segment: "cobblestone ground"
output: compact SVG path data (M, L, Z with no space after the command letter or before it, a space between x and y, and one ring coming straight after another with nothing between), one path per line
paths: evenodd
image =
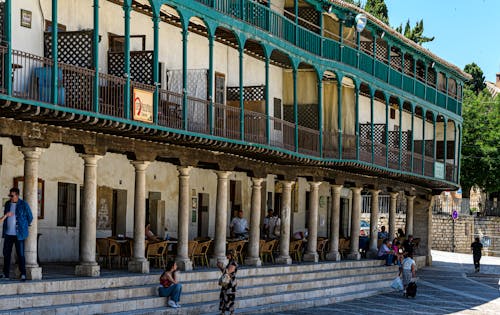
M472 255L450 253L437 251L433 251L433 266L417 271L418 279L417 283L418 287L417 297L408 299L396 292L383 294L362 299L339 303L321 307L276 313L273 315L301 315L312 314L316 315L339 314L429 314L500 314L500 293L499 288L500 266L500 258L488 257L482 257L481 273L477 274L473 273Z

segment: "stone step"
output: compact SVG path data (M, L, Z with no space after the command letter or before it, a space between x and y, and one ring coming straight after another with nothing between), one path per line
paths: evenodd
M237 308L241 308L278 303L290 300L297 300L318 298L327 295L335 295L384 287L389 287L391 280L387 279L385 280L379 279L372 281L363 281L363 283L352 283L345 285L337 285L326 287L316 287L309 289L305 289L299 285L293 288L296 290L277 287L269 293L265 293L265 289L259 290L257 286L250 288L241 288L237 294L246 297L238 300ZM80 303L76 305L71 302L66 304L34 307L15 310L8 310L0 311L0 314L76 314L85 315L118 312L125 312L153 308L163 308L166 303L165 298L150 296L145 297L140 297L101 301ZM187 314L216 311L218 306L218 289L206 292L192 293L183 295L182 300L186 301L190 300L195 303L184 303L183 311ZM256 290L252 293L260 293L262 294L249 296L249 290ZM198 299L189 298L189 295L199 298L199 302L194 302ZM266 287L272 288L272 284Z
M126 286L157 284L160 274L136 275L128 274L125 276L120 276L116 277L110 276L95 278L79 278L33 281L22 283L15 281L16 282L2 284L2 295L28 294L88 290L107 288L114 288ZM365 260L363 261L345 261L333 263L325 263L283 266L274 266L255 268L243 267L238 270L238 277L241 279L254 276L260 277L280 275L308 274L312 275L320 271L323 273L331 271L331 273L339 272L347 274L356 268L360 270L365 269L370 271L370 267L379 267L383 265L383 262L378 260ZM180 281L184 283L194 281L217 282L220 272L214 269L207 269L206 271L182 272L179 275Z
M308 278L301 274L283 276L279 275L274 276L272 282L261 277L238 278L239 288L244 291L245 296L265 294L271 294L277 291L295 290L337 285L344 285L350 283L376 280L394 275L395 269L389 270L377 268L375 273L370 267L362 270L353 270L347 274L334 274L330 272L310 274ZM71 303L75 304L128 298L153 297L157 295L158 284L150 285L146 284L141 286L131 286L96 290L86 290L17 295L6 295L0 296L0 310L6 310L18 308L37 307ZM218 298L219 287L216 280L208 282L191 282L183 283L183 301L190 303L205 301Z

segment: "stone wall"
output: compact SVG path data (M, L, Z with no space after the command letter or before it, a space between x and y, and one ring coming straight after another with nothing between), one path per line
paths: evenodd
M470 253L470 246L473 240L474 234L474 217L470 216L460 216L457 220L453 220L450 215L433 215L432 221L433 229L433 237L432 248L438 250L463 253Z
M484 247L483 255L500 256L500 217L474 217L474 232L475 236L479 236Z

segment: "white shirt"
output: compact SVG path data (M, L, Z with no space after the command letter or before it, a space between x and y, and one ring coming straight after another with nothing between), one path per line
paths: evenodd
M16 230L16 209L17 203L11 202L9 212L11 212L13 215L9 217L7 217L7 223L5 235L15 236L17 235Z
M408 257L403 260L403 270L411 270L413 264L416 268L415 261L411 258Z
M247 233L248 225L248 223L246 219L244 218L234 217L230 224L230 228L232 228L234 233L242 234L243 233Z
M266 225L268 235L274 235L275 227L280 227L280 219L276 216L269 217L271 218L266 217L264 221L265 227Z
M390 251L389 247L385 244L381 244L383 245L381 246L378 252L378 256L380 257L384 255L384 254L388 254Z

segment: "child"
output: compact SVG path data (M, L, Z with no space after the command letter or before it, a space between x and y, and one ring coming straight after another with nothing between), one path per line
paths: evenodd
M159 288L159 296L170 298L167 303L169 307L176 308L181 307L179 303L182 290L182 285L178 281L176 277L177 265L173 260L167 263L166 269L163 273L160 278L160 284L163 286Z

